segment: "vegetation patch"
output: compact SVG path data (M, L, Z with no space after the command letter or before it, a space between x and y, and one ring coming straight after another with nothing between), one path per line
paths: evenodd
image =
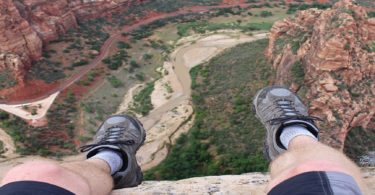
M292 78L291 80L295 83L299 85L302 85L304 80L305 75L303 66L301 60L297 60L299 61L296 61L293 65L291 69L291 74Z
M292 3L288 4L288 8L287 13L290 14L294 14L296 11L301 10L306 10L311 8L326 9L331 8L332 6L332 4L324 4L316 2L314 2L310 4L304 3Z
M16 144L16 151L22 155L32 155L51 156L60 157L64 155L75 154L76 152L76 146L73 139L75 135L74 131L75 127L74 120L77 115L77 111L75 103L76 99L73 93L68 93L62 101L54 104L47 114L47 118L49 119L48 125L43 127L34 127L30 126L24 121L18 117L6 114L0 114L1 121L0 122L0 126L12 137Z
M264 39L254 42L242 44L230 49L215 57L207 63L196 67L191 70L193 92L192 97L194 107L195 117L193 126L188 133L181 136L171 148L168 157L158 166L146 172L145 179L175 180L197 176L231 174L238 174L255 171L267 171L267 164L262 155L262 149L265 132L263 125L256 119L251 107L252 98L257 90L265 86L274 74L270 63L262 53L268 45L268 40Z
M368 12L368 17L373 18L371 17L375 17L375 12Z
M0 89L4 89L12 87L16 85L17 85L17 81L14 77L12 73L9 69L4 69L6 70L1 70L0 73Z
M112 70L116 70L122 66L122 65L128 61L129 56L128 54L125 50L121 49L114 55L106 58L102 60L103 63L107 65L108 68Z
M197 21L199 22L193 21L195 22L189 22L180 24L177 26L178 34L181 37L190 35L189 31L190 32L192 31L196 33L204 33L208 31L215 31L225 29L232 29L232 30L236 29L241 30L244 32L258 30L268 30L272 27L273 23L264 22L260 23L249 22L249 23L234 22L230 23L211 23L207 21Z
M29 72L27 75L28 79L39 79L44 81L47 83L53 83L51 82L57 81L66 77L66 76L62 67L62 65L60 62L56 62L48 59L44 59L33 63Z
M344 151L350 158L354 160L358 163L361 164L360 159L361 156L370 154L368 153L370 152L374 152L375 150L375 129L370 129L366 130L361 127L355 127L349 131L345 141ZM374 122L375 118L373 118L372 122Z
M154 82L151 82L146 84L145 88L141 90L138 94L133 97L133 103L130 108L130 110L136 113L141 114L144 116L148 114L153 108L153 106L151 102L151 93L153 92L154 88Z
M0 155L6 152L6 149L5 150L4 143L2 141L0 141ZM1 157L1 156L0 157Z
M111 86L115 88L119 88L119 87L123 86L123 84L121 80L120 80L116 77L112 75L112 76L107 77L107 79L111 85Z

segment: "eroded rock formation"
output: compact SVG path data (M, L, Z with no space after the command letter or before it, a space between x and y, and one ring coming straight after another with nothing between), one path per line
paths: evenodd
M369 18L364 8L357 5L352 0L341 0L330 9L324 10L312 9L299 12L294 18L288 18L275 23L271 31L269 46L266 53L273 61L273 65L277 73L277 83L289 85L301 94L308 104L312 115L320 117L326 121L319 124L322 130L321 138L325 142L335 147L343 149L346 136L351 129L359 126L368 131L374 131L375 93L375 18Z
M54 40L71 28L77 28L77 20L92 18L104 15L122 6L130 6L133 4L141 2L143 0L13 0L1 0L0 5L0 72L6 68L11 70L19 83L22 84L24 81L26 73L32 61L40 58L42 54L42 44Z
M36 32L32 28L28 22L23 18L21 16L14 4L12 0L4 0L0 2L0 70L8 69L12 71L14 75L21 84L25 75L24 71L31 62L32 59L36 59L41 57L42 43Z

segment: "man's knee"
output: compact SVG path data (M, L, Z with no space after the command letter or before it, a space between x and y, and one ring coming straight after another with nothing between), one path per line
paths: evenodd
M269 184L268 188L270 189L282 182L288 179L303 173L316 171L335 172L340 172L345 173L349 175L352 175L350 170L349 170L340 164L339 163L327 160L307 160L309 161L295 163L295 164L291 163L290 166L282 170L283 171L279 170L278 174L274 175L271 182ZM272 163L270 167L272 173L272 169L278 169L279 163Z
M78 189L80 193L81 192L85 192L89 193L90 189L88 183L81 177L57 164L57 163L45 161L38 161L36 162L32 162L23 164L13 168L6 174L2 181L2 185L14 182L21 181L34 181L47 183L55 185L76 193Z
M2 184L10 183L10 182L26 180L36 181L47 182L52 179L58 177L62 174L64 170L57 164L50 162L42 161L38 161L36 162L32 162L19 165L10 170L5 176L2 181Z

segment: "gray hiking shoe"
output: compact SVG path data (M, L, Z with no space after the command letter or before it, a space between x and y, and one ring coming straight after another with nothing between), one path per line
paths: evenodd
M114 180L114 188L116 189L128 187L133 187L139 185L143 179L143 175L141 169L138 164L135 156L136 152L144 142L146 135L145 131L142 124L136 119L130 116L126 115L115 115L106 119L101 125L97 131L94 140L94 144L92 144L81 147L81 152L87 152L88 150L87 159L93 156L103 149L110 149L114 150L118 152L122 155L124 160L122 168L112 176Z
M262 89L258 91L253 100L254 109L257 117L267 129L267 133L264 145L264 149L263 151L266 159L270 161L274 159L279 155L286 151L286 148L281 144L280 137L281 133L285 127L293 125L299 125L303 126L318 138L319 129L314 125L314 120L320 119L308 116L307 109L303 104L299 97L285 87L271 86Z

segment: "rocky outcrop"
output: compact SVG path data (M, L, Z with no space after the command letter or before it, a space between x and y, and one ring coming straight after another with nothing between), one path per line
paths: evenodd
M359 6L350 0L342 0L335 4L332 9L324 10L312 9L299 12L294 18L288 18L275 23L271 31L269 46L266 53L273 62L273 66L277 71L277 84L288 84L303 96L309 106L311 115L318 116L326 121L319 124L322 130L321 139L325 142L335 147L343 149L346 136L353 127L361 127L368 131L373 131L375 108L375 82L375 18L368 18L365 8ZM303 77L299 81L295 77Z
M104 15L115 9L132 5L140 2L143 0L21 0L2 0L0 3L0 71L6 69L10 69L20 85L24 82L26 73L33 60L38 60L42 55L42 45L56 39L70 29L78 27L77 21L84 19L92 18Z
M247 173L249 174L235 175L213 176L192 178L176 181L144 181L140 186L133 188L128 188L116 190L112 192L112 195L120 195L127 194L125 195L154 194L235 194L233 195L241 194L262 195L266 195L266 187L270 178L268 174L258 173ZM375 168L367 168L362 170L362 173L371 194L375 192Z
M77 27L77 21L106 15L112 11L122 6L126 7L141 2L141 0L70 0L25 0L21 1L13 1L23 18L24 18L28 21L44 42L46 42L57 39L59 35L63 34L69 29Z

